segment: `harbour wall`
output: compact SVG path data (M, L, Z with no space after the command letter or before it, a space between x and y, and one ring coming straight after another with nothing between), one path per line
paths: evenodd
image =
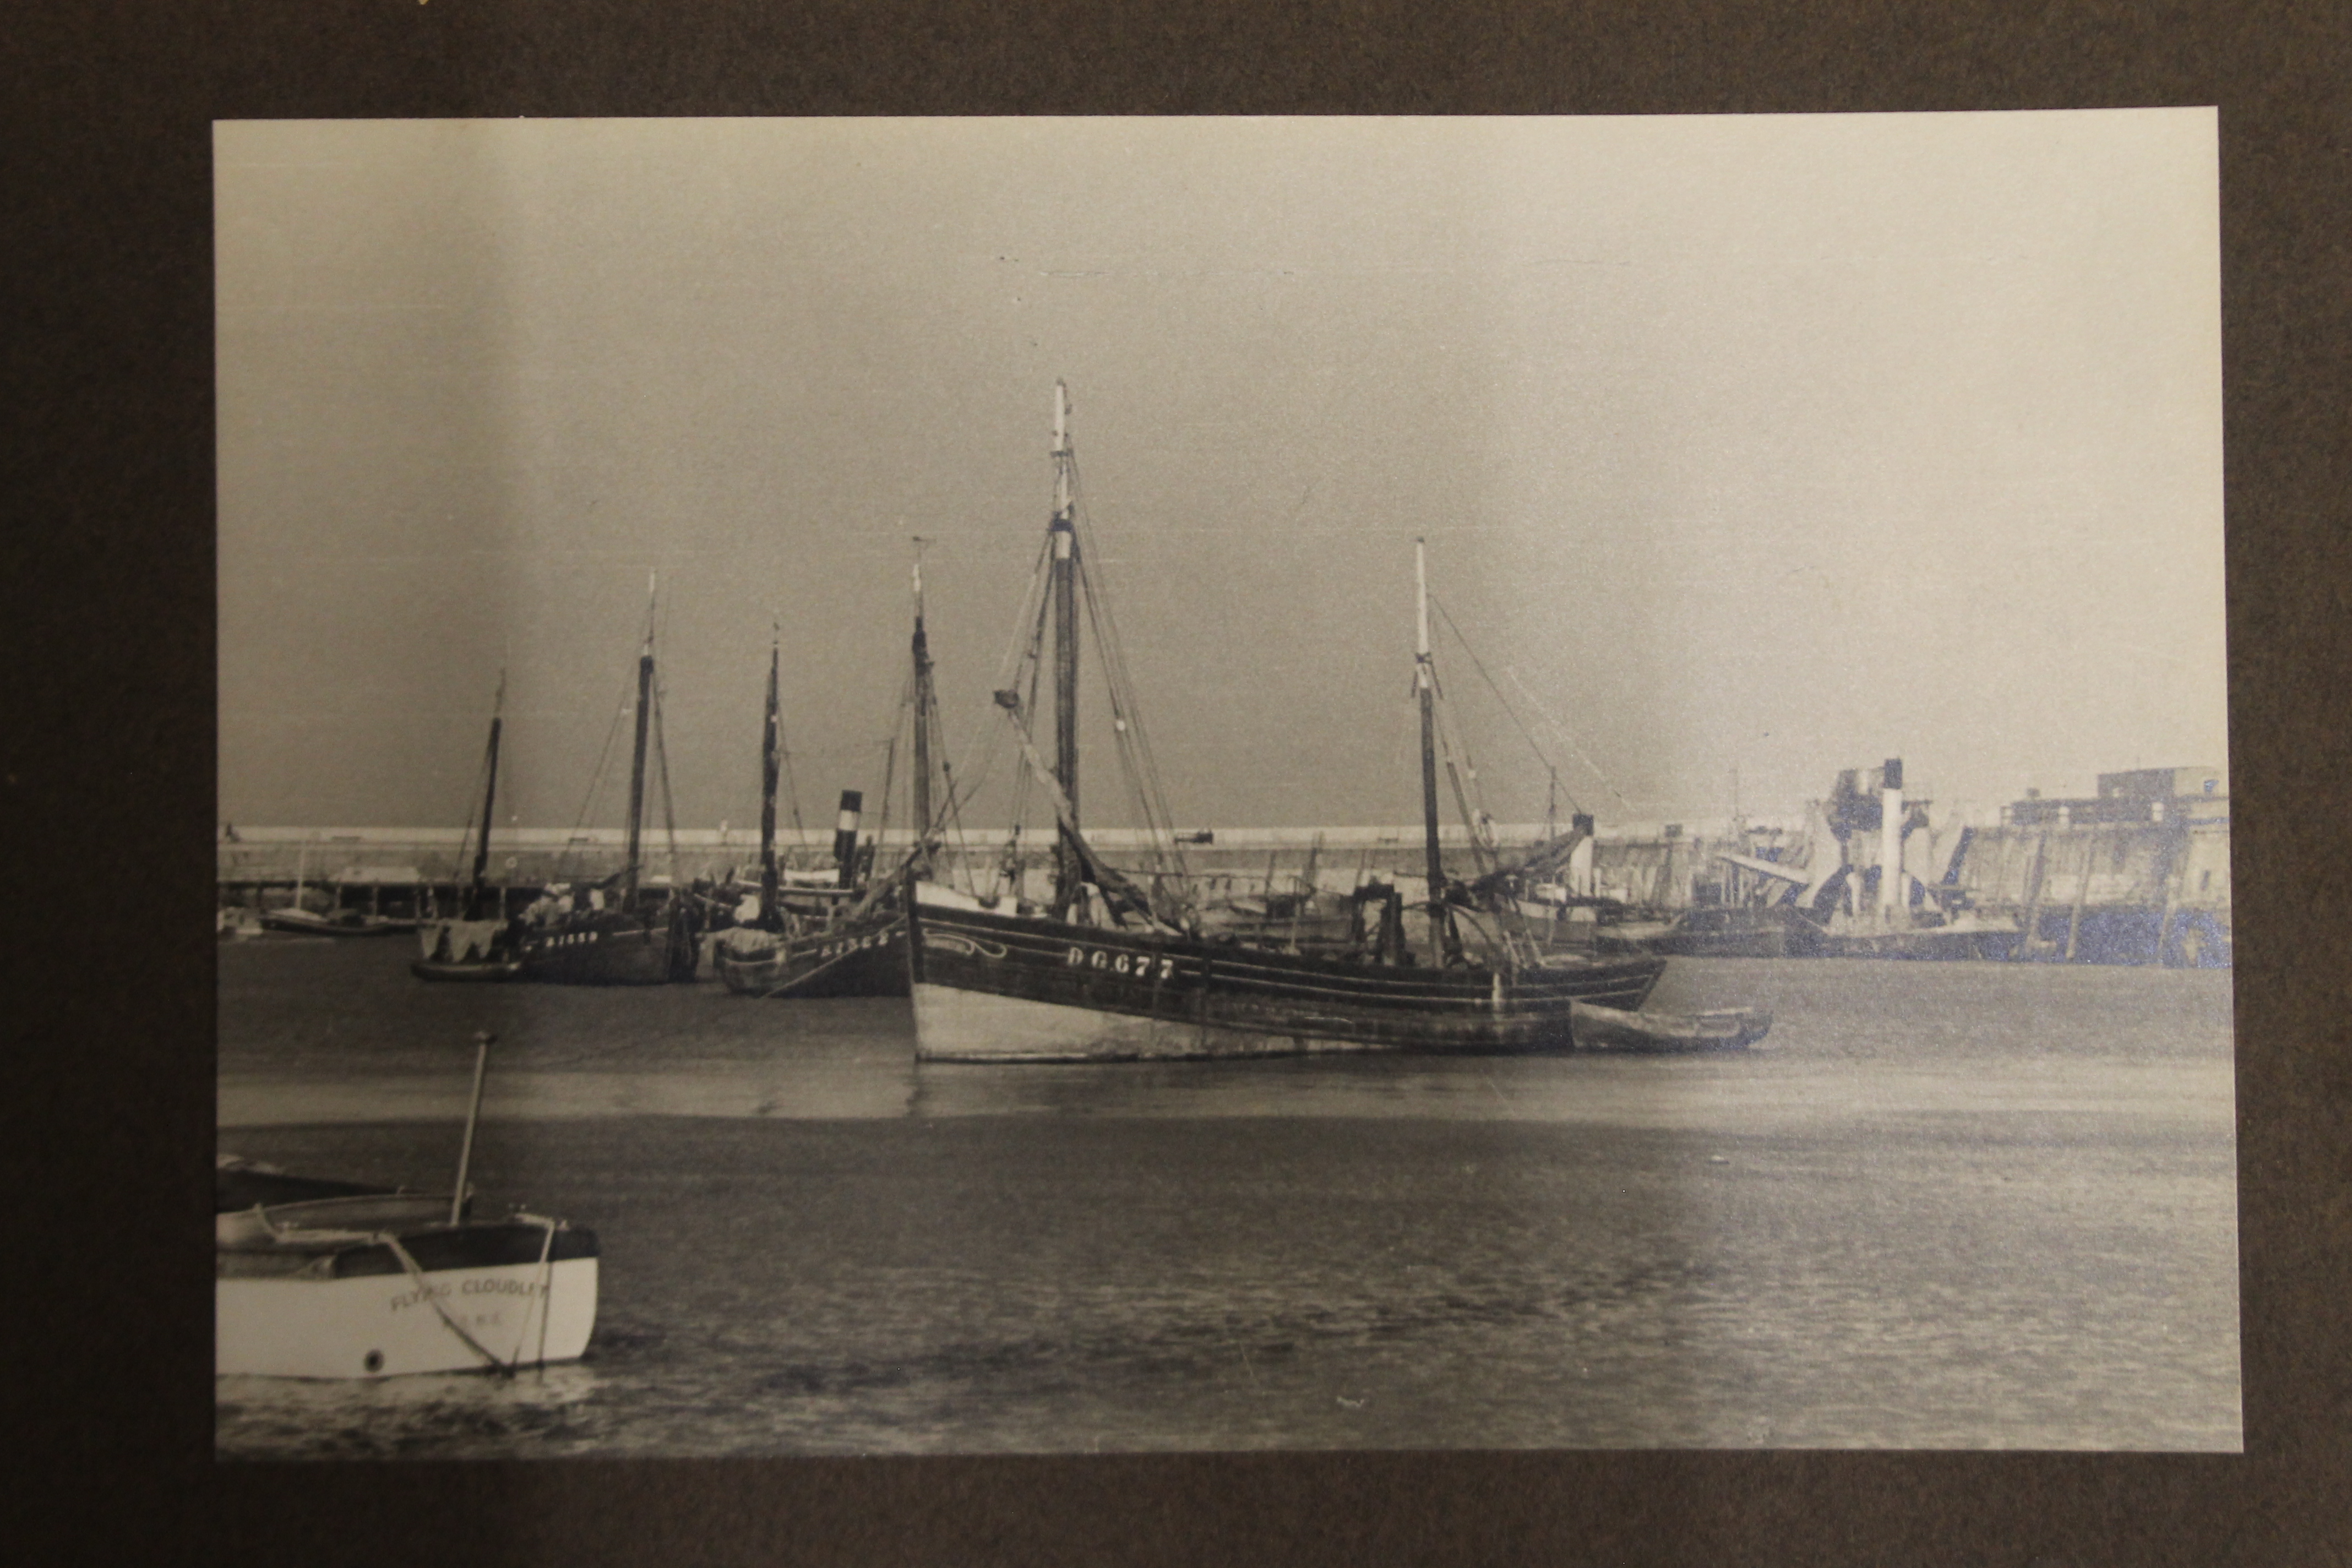
M216 879L230 902L252 902L247 894L305 888L454 884L468 875L473 849L457 831L443 828L243 828L216 845ZM1236 893L1349 889L1367 878L1419 877L1425 868L1423 829L1416 826L1254 827L1190 830L1178 847L1186 870ZM1591 872L1577 891L1662 910L1686 907L1708 875L1716 854L1742 843L1727 831L1696 834L1654 829L1599 837L1591 849ZM622 868L626 842L621 829L562 830L515 828L491 834L487 877L493 883L522 887L601 879ZM641 841L645 877L681 882L756 878L759 856L756 832L731 828L647 833ZM950 868L992 869L1007 864L1009 851L1033 870L1051 862L1052 834L1025 834L1016 851L1002 829L949 836L944 856ZM1484 858L1459 826L1440 830L1443 857L1449 874L1466 876L1547 840L1549 828L1536 825L1495 825ZM828 828L779 831L776 850L786 869L814 877L833 869L833 833ZM1148 837L1136 829L1089 829L1088 839L1111 863L1137 872L1152 868ZM911 833L894 829L862 836L885 863L912 845Z
M2038 931L2129 914L2160 921L2190 910L2226 931L2231 905L2227 813L2154 822L2032 822L1914 831L1905 839L1904 870L1948 901ZM264 907L289 902L299 881L311 904L392 898L385 910L414 908L412 888L455 888L469 872L472 850L454 830L403 828L255 828L216 845L216 868L223 903ZM1213 897L1349 889L1368 879L1420 879L1425 856L1418 826L1308 828L1214 828L1180 847L1184 868ZM1664 917L1698 904L1743 901L1757 894L1756 879L1730 870L1724 855L1769 853L1773 838L1801 843L1802 830L1748 825L1648 826L1599 836L1571 890ZM621 868L626 846L622 831L515 828L491 835L488 880L520 890L602 879ZM646 834L643 840L644 877L656 883L757 879L757 833L729 828ZM945 867L996 888L1017 865L1026 892L1035 893L1051 861L1052 836L1029 834L1014 851L1003 830L950 837ZM1465 878L1546 840L1546 826L1498 824L1483 855L1458 826L1440 832L1448 874ZM829 879L834 868L831 829L779 833L779 860L801 881ZM1143 833L1104 828L1088 836L1108 861L1139 874L1155 868ZM1875 834L1853 834L1843 849L1852 885L1874 869L1880 847ZM894 829L863 836L885 865L912 844L909 833Z

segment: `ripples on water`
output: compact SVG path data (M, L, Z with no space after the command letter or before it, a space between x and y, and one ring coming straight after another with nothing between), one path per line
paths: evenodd
M904 1002L751 1002L710 986L632 990L436 987L412 982L390 944L289 942L222 950L222 1146L322 1173L429 1182L452 1160L475 1027L500 1033L477 1180L481 1191L593 1226L604 1244L603 1312L588 1362L508 1381L458 1375L355 1385L221 1380L216 1436L224 1455L341 1457L1141 1449L1185 1447L1736 1445L2235 1448L2239 1440L2227 973L1834 962L1675 963L1659 1005L1763 1001L1779 1018L1766 1050L1730 1058L1437 1061L1366 1058L1087 1067L915 1067Z

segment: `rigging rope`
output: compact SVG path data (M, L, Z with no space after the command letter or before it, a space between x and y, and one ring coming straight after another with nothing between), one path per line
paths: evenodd
M396 1236L381 1232L380 1238L392 1251L446 1327L502 1377L511 1377L515 1369L500 1360L461 1325L451 1315L416 1262Z
M1529 730L1497 686L1465 635L1433 591L1429 596L1431 604L1495 696L1505 712L1537 758L1555 778L1558 771ZM1572 811L1580 812L1581 808L1571 793L1569 800ZM1507 670L1517 681L1516 674Z
M1123 770L1135 805L1150 837L1150 853L1156 868L1187 876L1186 858L1174 840L1174 816L1168 805L1156 759L1136 696L1108 586L1090 563L1097 551L1076 457L1069 457L1073 492L1073 522L1082 532L1081 569L1087 580L1087 601L1097 644L1102 649Z
M578 815L568 837L577 837L583 830L592 814L601 805L602 795L612 754L623 719L630 713L635 684L634 666L623 682L621 692ZM571 880L574 861L574 847L569 841L556 861L561 879Z
M1514 668L1506 666L1506 672L1539 716L1557 731L1585 765L1599 778L1610 793L1630 815L1633 809L1632 805L1612 781L1591 758L1563 724L1545 710L1519 679ZM1572 810L1580 810L1572 794L1570 798Z

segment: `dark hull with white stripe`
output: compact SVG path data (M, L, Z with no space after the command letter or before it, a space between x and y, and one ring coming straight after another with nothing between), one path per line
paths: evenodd
M730 992L767 998L906 996L908 993L904 921L895 910L815 934L788 938L772 936L763 944L749 941L732 943L725 934L713 947L713 967Z
M1475 966L1448 969L1365 963L927 905L917 911L909 952L919 1058L931 1060L1049 1061L1246 1057L1351 1051L1519 1054L1572 1051L1571 1005L1580 1001L1632 1012L1646 999L1666 962L1652 955L1556 963L1507 973Z
M519 944L517 978L526 981L572 984L646 984L691 981L698 957L689 933L676 932L667 922L654 924L631 914L601 912L543 929L527 929Z

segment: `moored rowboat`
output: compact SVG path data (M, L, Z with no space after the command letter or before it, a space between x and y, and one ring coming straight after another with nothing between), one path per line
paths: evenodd
M514 1368L579 1359L593 1331L597 1300L598 1245L593 1233L520 1210L499 1220L448 1223L449 1197L280 1175L231 1159L217 1172L218 1205L230 1205L266 1184L289 1194L289 1200L221 1208L216 1215L215 1374L339 1379Z
M483 1036L454 1196L299 1176L226 1155L215 1161L215 1374L366 1380L411 1373L488 1370L505 1373L524 1366L579 1359L593 1333L598 1294L598 1244L593 1233L519 1209L496 1219L475 1219L464 1195L489 1040Z

